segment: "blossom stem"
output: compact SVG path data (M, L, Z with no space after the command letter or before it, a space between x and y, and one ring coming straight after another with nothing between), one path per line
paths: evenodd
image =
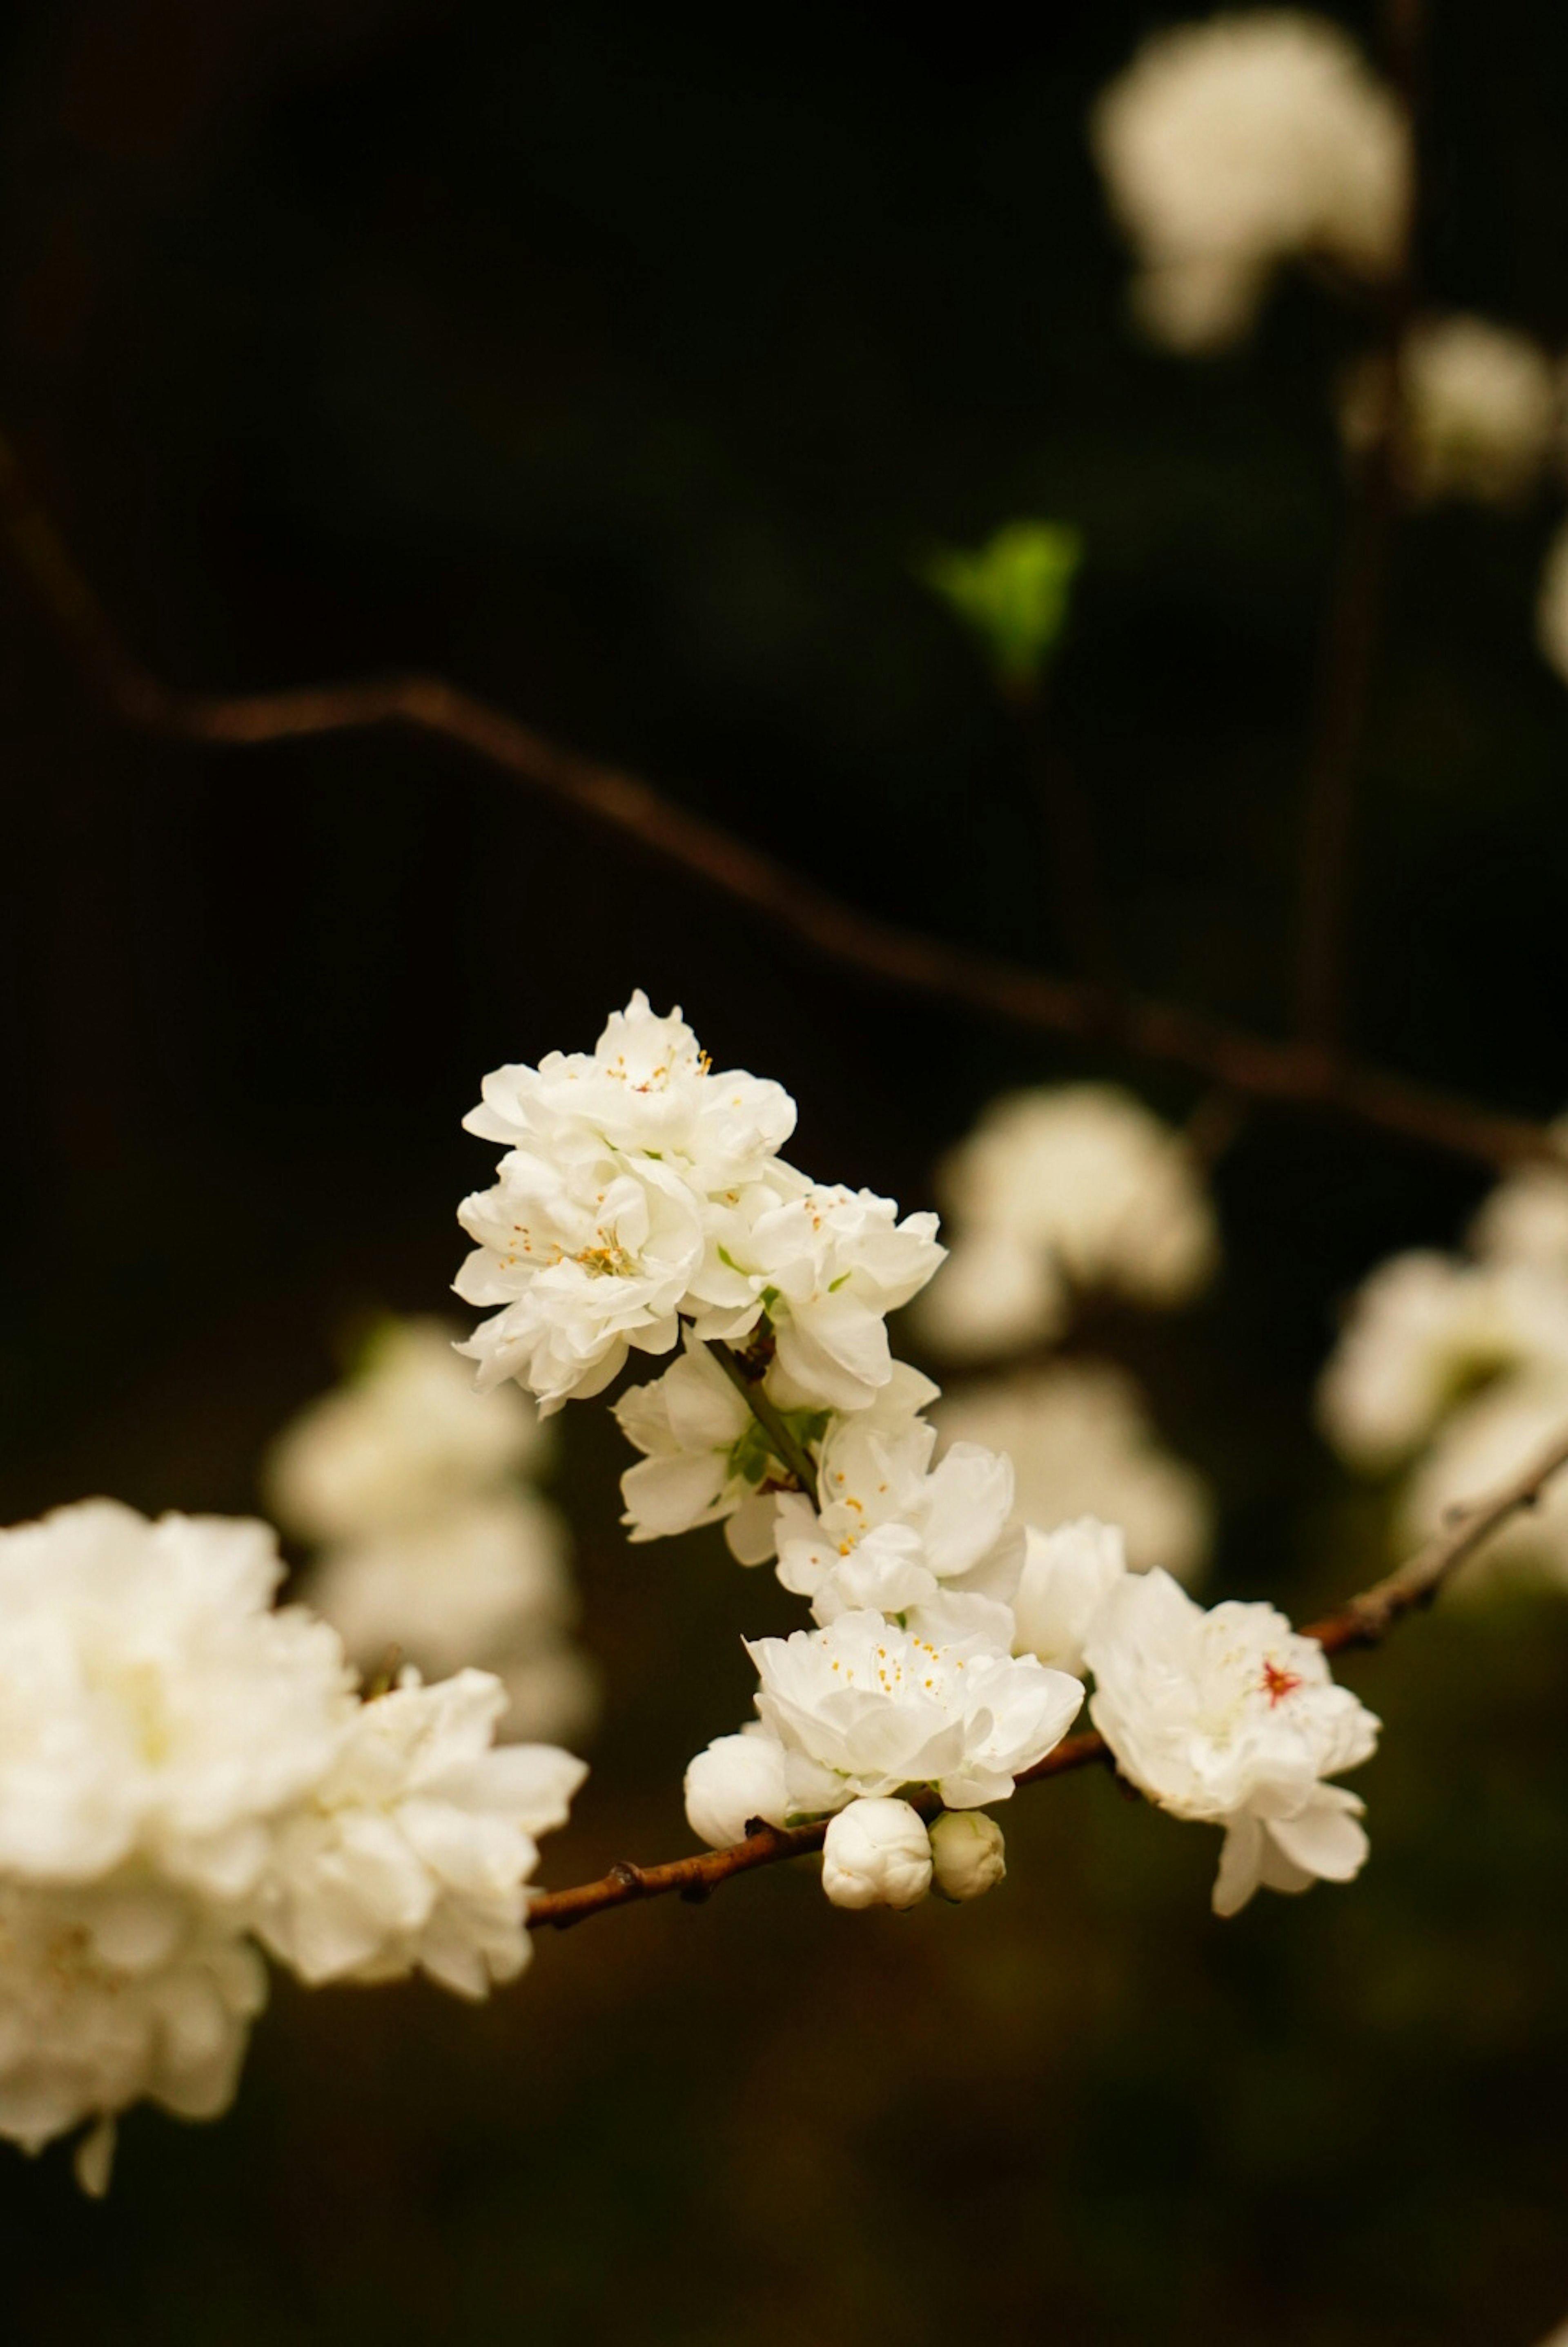
M1430 1604L1467 1560L1511 1517L1537 1503L1547 1484L1568 1464L1567 1429L1523 1471L1492 1494L1455 1513L1451 1524L1396 1572L1304 1631L1330 1653L1376 1645L1401 1620ZM622 1863L596 1881L533 1898L526 1916L529 1929L566 1928L606 1909L672 1893L700 1902L728 1878L820 1849L828 1827L825 1819L786 1830L762 1825L738 1844L646 1868ZM1067 1738L1014 1781L1021 1786L1098 1766L1115 1766L1106 1740L1092 1729ZM940 1803L927 1791L907 1796L922 1815L933 1815Z
M741 1396L766 1434L776 1457L816 1507L819 1498L816 1465L804 1443L799 1440L764 1389L761 1371L754 1376L739 1355L728 1344L715 1341L707 1348Z
M1181 1071L1254 1102L1309 1112L1500 1169L1525 1162L1562 1163L1544 1125L1421 1087L1311 1044L1263 1037L1186 1009L1059 977L866 916L746 842L675 805L639 777L562 747L443 678L424 673L225 697L178 692L146 668L121 638L0 432L0 534L78 662L119 722L158 737L203 746L251 746L399 727L441 739L684 871L830 961L887 986Z

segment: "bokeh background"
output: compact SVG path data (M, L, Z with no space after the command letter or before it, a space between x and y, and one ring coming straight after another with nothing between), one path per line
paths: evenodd
M1286 284L1252 347L1199 366L1139 349L1082 131L1089 98L1166 10L1098 0L1011 17L825 0L749 13L675 0L14 0L0 32L0 415L91 576L145 658L179 684L233 689L432 664L578 747L626 763L865 907L1055 967L1034 798L1015 723L918 568L1022 514L1073 522L1088 551L1052 695L1057 737L1091 794L1124 961L1141 986L1274 1029L1286 1018L1303 752L1344 492L1326 384L1362 329L1303 285ZM106 2207L80 2201L63 2157L0 2159L0 2268L15 2338L264 2347L524 2332L689 2342L979 2339L1256 2347L1529 2347L1568 2311L1568 1785L1562 1764L1568 1604L1528 1596L1434 1622L1350 1669L1389 1730L1366 1775L1375 1857L1359 1887L1209 1918L1214 1842L1077 1779L1015 1805L1007 1888L981 1910L846 1917L799 1868L546 1942L528 1979L476 2014L426 1989L274 1995L232 2116L207 2130L137 2115ZM928 1204L933 1159L999 1085L1110 1070L1179 1118L1196 1088L872 989L451 750L386 737L215 755L131 739L105 716L11 569L0 569L0 1502L5 1522L101 1489L148 1508L249 1509L265 1440L331 1374L333 1333L369 1308L440 1309L461 1249L452 1208L490 1160L458 1127L485 1068L590 1039L635 983L684 1005L715 1055L785 1079L811 1169ZM1535 1114L1563 1106L1568 695L1532 648L1530 609L1553 503L1511 517L1446 508L1404 528L1368 750L1354 940L1357 1040L1380 1061ZM1314 1606L1380 1569L1383 1518L1311 1432L1309 1397L1344 1293L1396 1245L1451 1242L1485 1175L1370 1136L1257 1116L1217 1169L1227 1273L1196 1311L1095 1331L1142 1375L1166 1435L1214 1480L1224 1513L1213 1591ZM681 1767L748 1698L737 1631L788 1626L789 1601L703 1538L631 1553L617 1532L620 1443L603 1409L568 1412L562 1477L610 1705L576 1823L546 1854L552 1881L686 1848ZM1435 0L1424 273L1432 293L1568 343L1568 30L1547 0Z

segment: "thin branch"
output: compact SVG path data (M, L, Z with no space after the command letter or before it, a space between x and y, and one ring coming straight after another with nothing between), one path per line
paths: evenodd
M768 1396L762 1382L763 1370L754 1374L740 1355L727 1343L718 1342L708 1347L722 1370L736 1388L768 1438L776 1457L794 1477L799 1488L816 1507L819 1499L817 1468L807 1447L795 1436L782 1414Z
M1389 1629L1410 1613L1430 1606L1457 1572L1496 1530L1516 1514L1537 1506L1546 1484L1568 1463L1567 1432L1544 1448L1529 1465L1484 1500L1450 1512L1448 1522L1421 1551L1389 1576L1306 1632L1330 1652L1379 1644Z
M1568 1464L1568 1435L1565 1430L1519 1473L1487 1498L1454 1512L1451 1524L1396 1572L1304 1631L1330 1653L1379 1644L1397 1623L1431 1604L1468 1559L1509 1519L1538 1502L1547 1483ZM738 1844L647 1868L622 1862L598 1881L536 1897L528 1910L529 1929L566 1928L606 1909L672 1893L699 1901L728 1878L821 1849L827 1829L825 1820L786 1830L761 1825ZM1097 1766L1115 1767L1114 1754L1098 1732L1087 1731L1068 1738L1015 1780L1020 1787ZM928 1819L940 1811L940 1799L929 1788L912 1797L913 1805Z
M1385 0L1385 59L1409 128L1411 185L1400 258L1382 293L1372 430L1355 464L1338 577L1326 630L1319 713L1308 763L1299 946L1298 1027L1303 1039L1327 1051L1337 1051L1343 1040L1351 907L1357 779L1367 731L1376 657L1385 619L1391 548L1400 503L1405 425L1402 357L1415 301L1414 237L1419 204L1418 139L1424 0Z
M128 650L31 491L8 445L0 434L0 529L83 667L122 722L161 737L208 746L250 746L387 728L406 728L445 740L704 883L830 961L885 985L1179 1070L1250 1101L1320 1113L1497 1169L1529 1161L1563 1162L1546 1128L1339 1059L1310 1044L1272 1040L1185 1010L1065 979L912 932L848 906L765 854L667 800L639 777L565 749L442 678L420 674L226 698L178 693L153 676Z

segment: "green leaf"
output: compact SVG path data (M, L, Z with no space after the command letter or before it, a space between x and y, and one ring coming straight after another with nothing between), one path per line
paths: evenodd
M918 574L979 640L1001 683L1011 691L1033 687L1063 635L1069 613L1073 583L1084 552L1081 534L1069 524L1018 520L1003 526L976 550L942 549L927 559Z

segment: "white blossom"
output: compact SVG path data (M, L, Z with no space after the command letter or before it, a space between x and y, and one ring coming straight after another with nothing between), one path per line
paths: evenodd
M0 1873L52 1883L88 1883L138 1857L169 1880L221 1899L244 1895L265 1862L270 1820L309 1791L331 1764L353 1698L338 1636L298 1608L270 1609L282 1568L271 1530L260 1522L168 1515L153 1523L115 1501L97 1500L59 1510L39 1522L0 1532Z
M723 1520L731 1551L742 1563L759 1563L773 1554L774 1500L764 1487L782 1473L764 1430L744 1398L705 1346L689 1339L678 1360L658 1378L629 1388L614 1407L621 1430L644 1457L622 1474L623 1521L634 1543L650 1541Z
M692 1287L695 1335L703 1339L743 1343L765 1320L776 1349L769 1389L786 1409L855 1410L871 1404L893 1371L884 1318L923 1286L942 1259L935 1214L917 1212L899 1221L896 1203L871 1193L818 1184L779 1162L760 1180L718 1202L709 1216L707 1255Z
M1293 255L1322 255L1363 278L1380 279L1397 267L1406 237L1410 173L1408 129L1398 102L1337 25L1295 10L1268 9L1211 18L1154 34L1095 107L1091 139L1115 210L1142 264L1135 304L1148 333L1175 348L1190 351L1222 346L1247 331L1276 264Z
M1420 1448L1459 1399L1505 1372L1550 1366L1568 1375L1568 1272L1508 1262L1468 1262L1430 1251L1412 1251L1392 1258L1372 1273L1352 1302L1339 1341L1319 1383L1319 1418L1329 1440L1347 1460L1372 1472L1392 1466Z
M842 1614L825 1629L747 1643L762 1683L756 1702L761 1719L784 1747L790 1815L833 1812L851 1799L895 1793L911 1786L933 1785L947 1807L968 1808L1010 1796L1015 1777L1044 1756L1064 1736L1083 1698L1079 1682L1028 1658L1009 1658L979 1636L937 1645L870 1611Z
M0 2133L30 2152L84 2124L92 2130L76 2147L78 2180L95 2195L107 2188L117 2115L146 2098L187 2119L209 2119L227 2109L233 2097L251 2021L266 2001L266 1973L257 1949L196 1899L133 1865L90 1884L55 1886L0 1877Z
M1105 1596L1126 1573L1125 1542L1121 1529L1084 1516L1045 1532L1030 1526L1022 1576L1013 1602L1016 1627L1013 1651L1033 1654L1047 1665L1083 1677L1084 1646Z
M679 1308L703 1257L703 1202L673 1168L651 1157L551 1155L518 1147L503 1158L497 1184L463 1201L458 1218L477 1244L453 1282L457 1293L472 1305L497 1307L461 1349L479 1364L477 1383L483 1392L513 1377L535 1395L546 1416L570 1398L596 1394L616 1377L632 1348L657 1355L670 1351L677 1341Z
M1206 1562L1212 1535L1213 1507L1206 1484L1191 1467L1169 1455L1160 1444L1135 1384L1125 1372L1105 1362L1071 1360L1038 1372L970 1384L943 1399L935 1413L945 1442L968 1441L1007 1455L1013 1464L1016 1512L1028 1522L1047 1527L1080 1516L1094 1515L1122 1527L1133 1569L1159 1564L1180 1578L1193 1577Z
M942 1898L958 1904L985 1894L1005 1878L1005 1841L998 1823L983 1810L943 1811L931 1827L929 1836L932 1865L932 1886Z
M718 1191L752 1180L791 1136L796 1105L779 1083L738 1071L715 1072L677 1008L665 1017L655 1014L639 989L623 1012L612 1013L592 1055L553 1052L535 1067L506 1065L484 1079L482 1103L464 1119L465 1128L482 1138L558 1163L596 1163L604 1158L664 1163L697 1193Z
M1420 501L1459 496L1498 504L1515 500L1532 487L1548 459L1558 426L1559 399L1553 367L1544 353L1528 337L1475 316L1455 315L1417 321L1400 345L1400 383L1404 415L1403 456L1407 487ZM1380 435L1387 408L1386 363L1374 356L1352 368L1341 387L1340 423L1346 444L1354 450L1369 449Z
M938 1178L944 1208L958 1235L948 1264L921 1305L921 1323L929 1340L964 1357L998 1353L1057 1335L1065 1319L1071 1290L1107 1289L1152 1307L1185 1303L1207 1282L1218 1259L1218 1231L1187 1144L1129 1094L1111 1085L1087 1084L1013 1092L992 1102L972 1134L945 1158Z
M1359 1871L1368 1851L1358 1798L1323 1780L1366 1760L1375 1748L1380 1722L1349 1691L1334 1685L1321 1645L1295 1633L1285 1616L1268 1604L1227 1602L1206 1613L1166 1574L1157 1570L1118 1581L1102 1604L1085 1653L1095 1684L1090 1712L1125 1775L1155 1802L1180 1818L1217 1823L1227 1829L1213 1899L1216 1912L1227 1915L1244 1906L1260 1883L1278 1891L1303 1891L1316 1879L1347 1881Z
M757 1819L781 1828L790 1812L783 1748L778 1740L760 1722L753 1722L739 1733L717 1738L690 1762L685 1776L684 1793L687 1819L696 1835L714 1848L727 1848L745 1838L749 1822Z
M524 1925L528 1881L538 1860L536 1836L561 1824L586 1770L572 1755L547 1746L492 1746L506 1693L493 1675L470 1670L427 1687L411 1672L393 1691L360 1707L335 1762L309 1803L284 1821L275 1836L271 1861L254 1904L256 1928L267 1947L311 1983L343 1979L375 1981L402 1976L418 1967L456 1993L477 1998L522 1972L531 1952Z
M924 1822L911 1805L901 1799L883 1797L855 1799L830 1819L823 1847L822 1885L827 1897L836 1905L855 1911L882 1904L900 1911L914 1906L928 1894L932 1876L932 1848Z
M388 1318L376 1328L349 1380L307 1408L273 1445L264 1477L270 1507L285 1528L316 1543L351 1542L403 1527L412 1516L435 1516L449 1504L541 1464L546 1439L535 1409L520 1389L507 1389L488 1399L474 1394L472 1374L454 1351L460 1330L437 1318Z
M1013 1519L1013 1472L1007 1458L971 1444L955 1444L933 1469L936 1429L922 1417L891 1426L870 1413L834 1419L823 1443L819 1471L820 1510L802 1495L784 1494L777 1504L778 1577L786 1588L810 1600L815 1619L824 1625L846 1612L870 1610L901 1617L926 1635L984 1635L1004 1652L1013 1634L1009 1606L1023 1565L1023 1529Z

